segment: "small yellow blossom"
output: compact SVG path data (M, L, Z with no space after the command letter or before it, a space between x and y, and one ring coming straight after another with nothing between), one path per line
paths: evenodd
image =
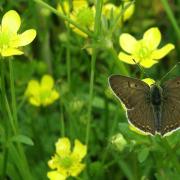
M126 33L121 34L120 38L119 39L120 45L123 50L127 52L128 53L120 52L119 55L119 59L124 62L131 64L135 64L135 61L134 63L133 59L142 66L146 68L149 68L155 64L159 62L159 60L163 58L166 55L173 49L175 48L173 44L169 43L162 47L163 48L157 49L157 48L160 43L161 39L161 33L157 27L155 27L148 29L144 34L142 40L137 40L132 36L130 34Z
M113 5L115 4L109 3L105 4L104 4L102 8L102 15L103 15L108 19L110 20L111 16L112 13L113 17L117 18L117 15L118 17L123 9L122 5L118 6L120 7ZM134 11L134 6L135 8L134 4L131 4L124 12L122 15L122 20L125 21L129 19L132 15ZM125 7L128 6L129 2L125 2L123 6Z
M88 2L85 0L73 0L73 10L71 14L70 15L71 19L84 28L88 30L94 31L93 30L94 26L94 22L95 12L92 8L88 6ZM87 37L88 35L77 28L75 26L71 25L70 26L74 32L75 32L83 37Z
M133 1L129 2L131 1L128 1L124 2L124 7L128 6L130 2L131 3L132 3L125 11L123 15L123 21L128 21L126 20L130 19L134 12L135 7L134 3L131 2ZM122 9L122 6L119 8Z
M143 81L150 86L154 84L155 84L155 80L154 80L150 78L146 78L141 81Z
M108 19L112 18L111 17L111 13L116 16L116 14L117 16L119 12L118 7L117 8L114 4L110 3L106 3L108 4L103 5L102 10L102 15L103 15Z
M24 46L25 46L33 41L36 36L36 30L32 29L27 30L21 34L19 34L17 33L19 29L21 24L21 20L19 15L16 11L12 10L10 10L3 16L1 24L0 35L0 52L1 56L5 56L20 55L24 53L20 50L19 51L19 47Z
M48 164L51 169L53 169L53 171L48 172L47 175L50 180L64 180L68 177L71 176L75 177L79 175L85 167L85 164L81 163L82 160L85 156L87 152L87 147L80 142L80 141L76 139L74 143L74 147L72 151L71 150L71 144L69 139L65 137L59 139L56 144L56 152L52 159L48 161Z
M127 141L126 140L121 133L117 133L119 134L115 134L115 135L111 137L111 142L114 147L119 151L123 151L123 150L127 144Z
M44 75L42 78L40 83L36 80L31 80L28 84L25 94L25 95L28 99L31 104L35 106L46 106L53 103L53 102L59 98L59 94L54 88L53 90L54 82L53 78L49 75Z
M69 0L64 0L64 1L62 1L62 5L59 2L57 8L58 11L63 14L65 13L65 14L69 14L70 10ZM63 7L62 7L63 6Z

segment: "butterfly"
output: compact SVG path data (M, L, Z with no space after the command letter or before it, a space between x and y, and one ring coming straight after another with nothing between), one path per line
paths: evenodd
M126 106L127 112L127 116L129 123L133 125L141 131L145 132L145 133L153 135L158 134L164 136L180 128L180 77L175 78L167 81L161 86L156 83L150 86L144 82L138 79L124 76L120 75L111 75L109 78L109 84L111 88L120 101Z

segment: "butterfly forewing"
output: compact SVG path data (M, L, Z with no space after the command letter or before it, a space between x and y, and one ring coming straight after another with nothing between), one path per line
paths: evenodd
M131 123L139 129L145 132L152 133L150 134L155 134L155 127L153 111L152 107L149 100L150 92L150 87L145 83L144 82L137 79L123 76L119 75L112 75L109 79L109 83L113 91L116 95L125 105L127 109L127 115L129 119L130 123Z
M180 127L180 77L177 77L177 78L167 81L163 86L163 98L162 111L161 130L161 134L164 135L167 133L172 131L175 130Z

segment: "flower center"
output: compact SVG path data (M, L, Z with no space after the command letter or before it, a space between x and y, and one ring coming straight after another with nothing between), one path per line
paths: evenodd
M40 91L40 98L43 102L44 101L48 98L50 97L51 91L49 90L44 90L44 89Z
M91 26L94 18L93 17L93 13L92 9L91 9L87 7L80 9L77 14L77 22L83 26L87 27Z
M66 169L67 169L72 166L73 162L71 158L69 157L64 157L59 160L61 165L62 166Z
M147 46L144 42L141 41L137 43L134 54L135 54L136 58L140 60L140 61L148 58L151 54L151 52Z

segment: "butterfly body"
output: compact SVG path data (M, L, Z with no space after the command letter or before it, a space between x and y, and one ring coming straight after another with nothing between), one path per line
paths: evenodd
M156 106L160 106L162 102L162 88L159 86L155 84L153 84L150 88L151 101L152 105Z
M109 83L112 89L115 94L125 105L127 109L127 113L128 121L140 130L149 134L154 135L157 133L163 136L172 131L177 130L180 126L180 77L170 80L164 83L162 87L157 84L154 84L150 87L144 82L138 79L119 75L112 75L109 79Z
M159 133L161 129L161 110L163 109L161 109L163 101L162 91L163 91L161 87L159 85L155 84L153 84L150 88L150 103L152 106L154 116L155 130L155 131Z

